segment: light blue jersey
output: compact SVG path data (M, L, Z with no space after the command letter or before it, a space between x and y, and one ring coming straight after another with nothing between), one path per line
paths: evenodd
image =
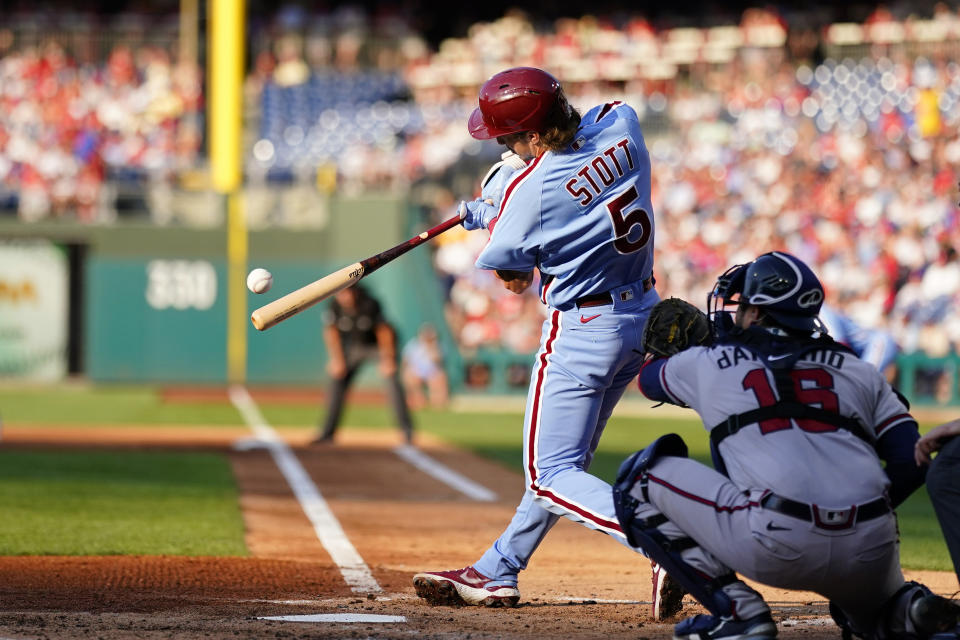
M872 364L882 372L894 362L899 352L899 348L890 332L879 329L864 327L858 324L852 319L834 308L824 305L821 309L819 316L831 337L835 340L849 347L862 359Z
M582 119L580 129L565 153L547 152L532 160L526 167L511 174L504 190L497 217L489 224L491 239L476 261L479 268L530 271L535 267L541 272L540 299L553 308L568 310L584 295L601 293L652 277L654 222L650 191L650 160L636 113L629 105L616 101L592 108Z
M549 308L531 375L524 421L523 450L526 490L509 526L473 567L490 581L486 587L513 586L546 533L561 515L628 544L617 519L610 485L587 472L606 423L629 382L635 378L643 362L642 330L649 311L660 298L652 284L654 224L651 202L649 157L634 109L615 101L593 108L585 114L573 142L562 152L547 151L519 168L503 167L485 183L482 197L498 206L497 215L485 223L492 236L475 263L482 269L541 271L541 299Z

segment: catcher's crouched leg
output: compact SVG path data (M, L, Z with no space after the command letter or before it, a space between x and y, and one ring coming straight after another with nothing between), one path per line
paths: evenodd
M646 448L627 458L621 466L613 490L615 507L618 519L631 546L641 548L654 563L652 577L654 589L652 613L655 620L662 620L679 612L683 593L690 592L711 611L729 608L730 602L721 591L705 581L681 558L680 551L696 545L690 538L669 539L656 528L667 522L667 518L652 507L647 500L646 471L658 459L665 456L687 457L687 448L679 434L668 434L657 439ZM669 579L669 593L660 592L667 584Z
M769 608L760 595L738 579L735 573L717 561L693 539L681 531L649 500L649 469L661 459L666 457L687 458L687 449L680 435L669 434L659 438L646 448L634 454L621 465L613 490L615 509L625 535L632 546L641 548L681 588L692 594L711 613L710 624L722 622L724 616L728 616L735 601L746 617L743 622L755 623L765 637L771 635ZM696 635L699 624L708 624L701 616L693 631L687 629L693 622L684 626L691 636ZM700 564L691 565L690 558L700 557ZM773 626L772 636L777 635Z

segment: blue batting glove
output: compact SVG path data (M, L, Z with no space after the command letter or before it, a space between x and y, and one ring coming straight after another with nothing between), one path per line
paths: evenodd
M461 201L458 210L464 228L468 230L474 230L482 228L486 229L491 221L496 217L497 213L496 208L480 199L470 201Z

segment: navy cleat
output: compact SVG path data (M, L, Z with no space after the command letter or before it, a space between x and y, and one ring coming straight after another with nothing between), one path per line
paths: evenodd
M728 617L720 617L702 614L686 619L674 627L674 640L709 640L713 639L734 640L774 640L777 635L777 627L769 612L744 620L738 620Z

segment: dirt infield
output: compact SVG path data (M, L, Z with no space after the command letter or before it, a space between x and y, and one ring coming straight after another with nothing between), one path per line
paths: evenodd
M522 606L508 610L431 608L415 598L410 580L417 570L457 568L471 563L505 527L521 494L522 478L497 465L423 436L419 446L427 455L497 493L495 502L476 502L418 470L393 453L399 437L393 432L342 431L342 440L333 446L306 446L304 433L283 433L382 591L355 594L344 580L270 454L263 449L235 450L232 443L250 433L241 428L62 428L8 425L3 432L3 448L122 448L199 449L221 451L230 457L240 492L250 558L150 557L0 557L0 639L70 638L184 638L188 640L231 638L670 638L671 625L648 622L649 567L644 560L604 536L562 519L548 537L521 579ZM814 640L839 637L838 630L826 621L826 604L816 595L763 589L781 623L781 637ZM261 617L321 614L392 616L378 621L276 621ZM951 594L957 587L950 573L914 572L907 577L922 580L939 593ZM683 614L701 611L690 601Z

